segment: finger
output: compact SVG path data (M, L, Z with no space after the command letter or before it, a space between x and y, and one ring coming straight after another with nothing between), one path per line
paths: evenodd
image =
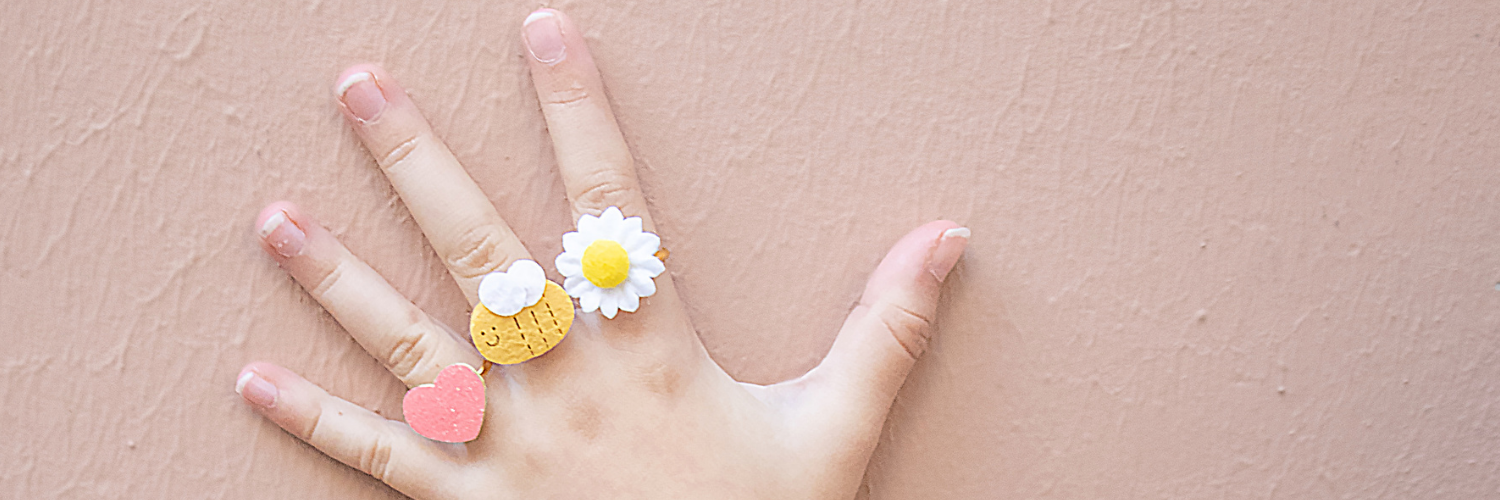
M527 18L523 29L533 81L546 121L560 171L576 218L583 214L597 215L610 206L618 206L625 215L643 217L647 231L654 227L638 182L632 156L610 108L600 75L580 31L567 16L553 9L539 9Z
M968 230L948 221L936 221L924 225L910 232L894 245L871 276L858 304L845 321L829 353L817 367L796 383L807 389L809 412L814 418L829 418L834 428L878 430L892 401L914 362L926 349L943 279L949 274L967 245Z
M375 65L358 65L345 70L335 91L344 115L388 178L435 250L471 304L477 303L478 282L483 275L503 267L513 260L530 258L527 251L487 198L443 142L437 138L428 123L393 77Z
M619 207L626 217L641 216L644 230L654 232L655 228L637 178L632 156L617 125L606 97L602 81L581 32L569 18L556 10L544 8L533 12L525 21L523 30L532 77L553 144L559 168L576 219L583 214L598 215L610 206ZM685 356L703 356L704 352L696 335L660 335L666 331L693 332L668 273L655 277L655 292L640 305L639 313L621 315L610 321L610 331L622 337L673 340L658 344Z
M482 363L480 356L455 333L432 319L393 288L375 271L351 253L321 226L289 202L276 202L264 208L256 222L263 248L307 290L310 295L335 317L357 342L409 387L431 382L442 368L461 361L477 367Z
M237 380L235 389L255 410L293 435L339 461L384 482L402 493L415 497L427 497L440 490L446 473L453 474L448 459L462 448L448 447L422 438L401 422L389 420L340 398L332 396L321 388L286 369L269 363L252 363L243 368Z

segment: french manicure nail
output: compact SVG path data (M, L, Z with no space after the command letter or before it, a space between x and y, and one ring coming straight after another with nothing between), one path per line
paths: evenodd
M260 229L260 235L281 257L288 258L299 255L305 243L305 234L302 230L289 220L284 211L278 211L267 219Z
M971 231L965 227L959 227L946 230L941 235L933 251L928 260L927 269L939 282L943 281L956 264L967 246Z
M372 74L367 72L360 72L350 76L340 83L337 92L342 103L356 118L363 122L369 122L375 120L385 109L387 102L380 87Z
M252 404L265 408L274 408L279 391L275 386L252 371L246 370L241 374L236 383L235 391Z
M524 23L524 38L529 51L533 58L545 64L553 64L563 59L566 55L565 47L560 22L555 13L549 10L539 10L530 14Z

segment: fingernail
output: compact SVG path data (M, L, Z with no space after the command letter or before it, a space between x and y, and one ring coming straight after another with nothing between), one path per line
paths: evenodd
M927 266L928 270L940 283L945 279L962 255L968 243L971 232L966 226L945 230L940 237L934 250L929 258Z
M363 122L370 122L377 118L384 110L387 102L378 83L372 74L367 72L360 72L350 76L340 83L337 92L342 103L354 116Z
M534 59L546 64L552 64L561 60L565 57L565 46L559 20L554 12L547 10L539 10L530 14L524 23L524 38L529 51Z
M252 371L246 370L241 374L236 383L235 391L252 404L265 408L274 408L279 391L275 386Z
M281 257L288 258L299 255L305 243L305 233L294 223L290 222L284 211L278 211L267 219L260 229L260 235Z

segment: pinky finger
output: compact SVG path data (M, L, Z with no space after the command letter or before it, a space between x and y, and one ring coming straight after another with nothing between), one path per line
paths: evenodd
M292 372L277 365L257 362L243 368L237 380L235 389L255 410L287 431L331 457L376 479L409 496L426 497L437 490L437 486L459 471L445 457L463 453L462 447L439 444L422 438L401 422L387 419L359 406L329 394L323 389Z

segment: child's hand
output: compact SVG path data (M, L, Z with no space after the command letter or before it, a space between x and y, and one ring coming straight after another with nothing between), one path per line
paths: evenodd
M488 372L486 421L477 440L456 446L421 438L404 423L386 419L330 394L286 369L260 362L245 366L236 388L262 415L331 456L418 498L849 498L855 494L893 398L917 356L924 350L942 281L967 245L967 232L943 220L919 227L900 240L879 265L823 363L799 379L768 386L736 383L709 357L690 323L668 272L655 279L658 291L635 311L607 320L595 314L579 314L571 333L552 351L519 365L496 366ZM340 103L349 121L387 176L472 305L481 275L529 257L551 268L552 256L531 256L390 75L373 66L358 66L340 76ZM265 249L373 355L409 387L431 382L441 368L460 361L477 367L483 361L467 338L430 319L309 217L287 202L266 207L257 222ZM531 70L575 217L616 206L653 228L628 149L615 123L596 68L578 29L560 12L544 9L529 16L525 30Z

